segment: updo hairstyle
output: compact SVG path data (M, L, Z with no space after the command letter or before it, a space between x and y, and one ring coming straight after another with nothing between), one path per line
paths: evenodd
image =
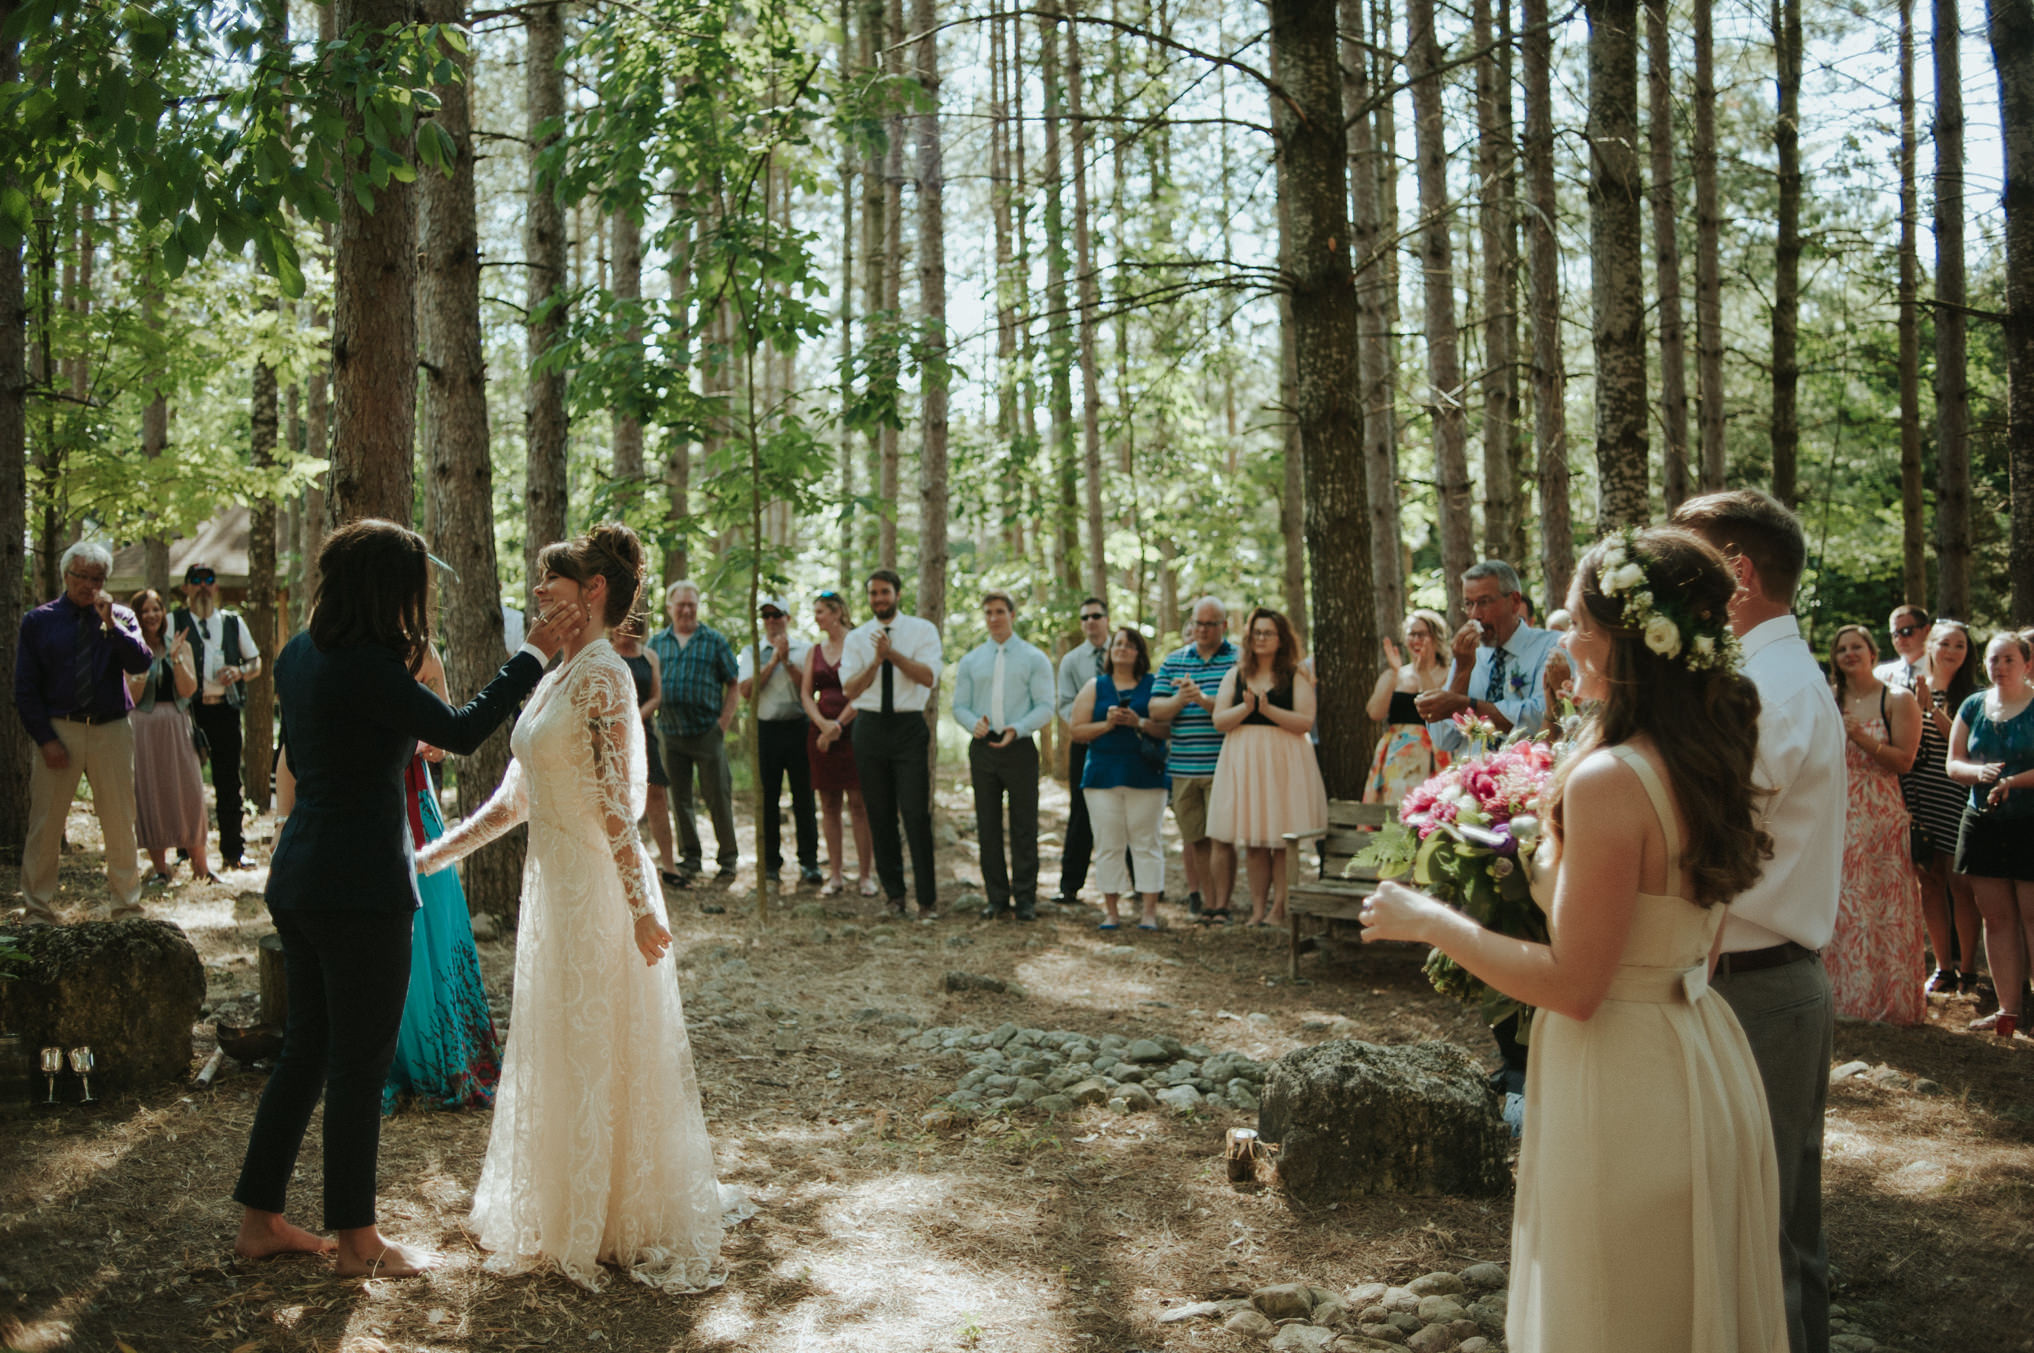
M536 564L539 575L554 574L584 586L596 576L605 577L608 589L602 623L606 628L638 630L642 628L636 605L646 570L644 552L639 538L629 525L606 521L573 540L550 543L539 552Z

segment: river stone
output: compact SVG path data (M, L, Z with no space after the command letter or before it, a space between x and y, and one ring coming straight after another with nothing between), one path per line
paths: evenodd
M1191 1113L1202 1107L1203 1097L1200 1092L1190 1085L1179 1085L1165 1088L1157 1092L1155 1097L1158 1102L1166 1105L1176 1113L1181 1114Z
M1491 1341L1480 1334L1463 1340L1459 1346L1457 1353L1488 1353L1495 1348Z
M1041 1096L1031 1104L1035 1110L1052 1114L1071 1113L1076 1107L1075 1101L1062 1094L1050 1093Z
M1069 1099L1079 1104L1101 1104L1110 1097L1107 1085L1101 1079L1089 1078L1067 1088L1065 1093Z
M1309 1317L1311 1323L1328 1326L1339 1326L1350 1319L1350 1313L1338 1297L1322 1293L1320 1289L1315 1289L1316 1303Z
M1358 1310L1379 1303L1388 1291L1388 1285L1380 1282L1366 1282L1349 1289L1344 1298L1346 1304Z
M1389 1337L1361 1334L1341 1334L1327 1346L1327 1353L1402 1353L1403 1336L1386 1326L1390 1333Z
M1419 1296L1452 1295L1465 1291L1465 1283L1461 1277L1451 1272L1433 1272L1412 1280L1407 1286L1410 1291Z
M202 962L183 930L164 920L138 919L33 927L13 932L22 961L11 980L0 982L0 1028L19 1035L30 1050L53 1044L92 1047L97 1066L91 1075L94 1096L185 1078L191 1071L192 1029L205 1000L205 976Z
M1422 1321L1428 1324L1444 1324L1466 1317L1466 1310L1449 1296L1428 1296L1420 1299L1417 1314Z
M1366 1322L1358 1324L1358 1333L1371 1339L1394 1344L1403 1344L1406 1338L1405 1333L1387 1322Z
M1141 1063L1152 1063L1165 1061L1168 1055L1162 1043L1151 1039L1139 1039L1130 1043L1123 1054L1129 1061Z
M1455 1347L1455 1341L1442 1326L1428 1325L1407 1335L1407 1347L1415 1353L1442 1353Z
M1481 1335L1481 1328L1477 1321L1470 1319L1459 1319L1448 1323L1446 1328L1451 1337L1458 1341L1464 1341Z
M1278 1326L1254 1309L1245 1308L1238 1310L1226 1319L1223 1326L1232 1332L1266 1340L1270 1339L1276 1332Z
M1377 1193L1498 1195L1510 1187L1509 1136L1480 1066L1466 1049L1441 1043L1386 1047L1353 1040L1335 1040L1291 1053L1275 1064L1265 1081L1258 1130L1263 1139L1280 1144L1279 1178L1290 1199L1318 1208Z
M1273 1320L1304 1319L1308 1317L1314 1305L1312 1290L1307 1285L1295 1283L1271 1285L1254 1290L1250 1295L1251 1304L1259 1311Z
M1336 1336L1333 1330L1305 1323L1296 1323L1283 1326L1270 1341L1269 1348L1275 1353L1321 1353Z
M1115 1093L1124 1105L1125 1111L1135 1113L1150 1112L1156 1109L1158 1102L1154 1096L1140 1084L1126 1084L1119 1087Z
M1459 1274L1467 1291L1478 1292L1501 1291L1506 1288L1508 1279L1504 1267L1493 1263L1480 1263L1468 1266Z

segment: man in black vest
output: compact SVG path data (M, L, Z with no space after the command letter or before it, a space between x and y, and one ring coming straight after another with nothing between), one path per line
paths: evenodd
M189 649L199 662L200 698L190 706L193 722L206 738L216 797L222 868L243 868L241 760L243 748L241 710L245 702L244 681L259 674L263 658L240 616L217 606L217 571L208 565L194 563L187 568L183 589L186 606L173 612L175 630L188 635Z

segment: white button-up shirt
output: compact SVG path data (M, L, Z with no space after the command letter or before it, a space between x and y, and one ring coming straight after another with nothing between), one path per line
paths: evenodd
M1743 672L1757 687L1761 702L1754 781L1760 789L1773 791L1755 803L1775 849L1755 884L1729 904L1722 929L1725 953L1759 949L1790 941L1819 951L1832 936L1840 898L1847 786L1842 719L1823 673L1791 614L1767 620L1742 637Z
M806 716L798 695L796 673L805 663L810 646L794 635L787 636L788 659L771 673L758 698L758 717L765 721L803 720ZM750 682L759 666L768 666L776 652L775 646L766 639L761 642L760 665L753 649L744 649L738 657L738 681Z
M942 671L942 642L938 629L923 618L898 613L889 624L892 653L927 665L935 685ZM874 618L850 632L843 647L839 673L844 687L875 663L874 636L886 627ZM893 712L923 711L928 703L932 687L912 681L893 667ZM866 689L850 703L862 712L881 712L881 672L876 673Z

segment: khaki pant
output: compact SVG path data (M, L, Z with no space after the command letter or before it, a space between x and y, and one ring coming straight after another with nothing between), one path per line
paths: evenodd
M29 822L20 878L29 916L52 921L59 876L59 850L69 806L75 796L81 775L89 781L104 840L107 875L115 918L140 914L140 873L137 857L134 741L132 725L126 718L95 726L59 719L52 724L69 758L65 769L49 769L38 747L31 761Z

